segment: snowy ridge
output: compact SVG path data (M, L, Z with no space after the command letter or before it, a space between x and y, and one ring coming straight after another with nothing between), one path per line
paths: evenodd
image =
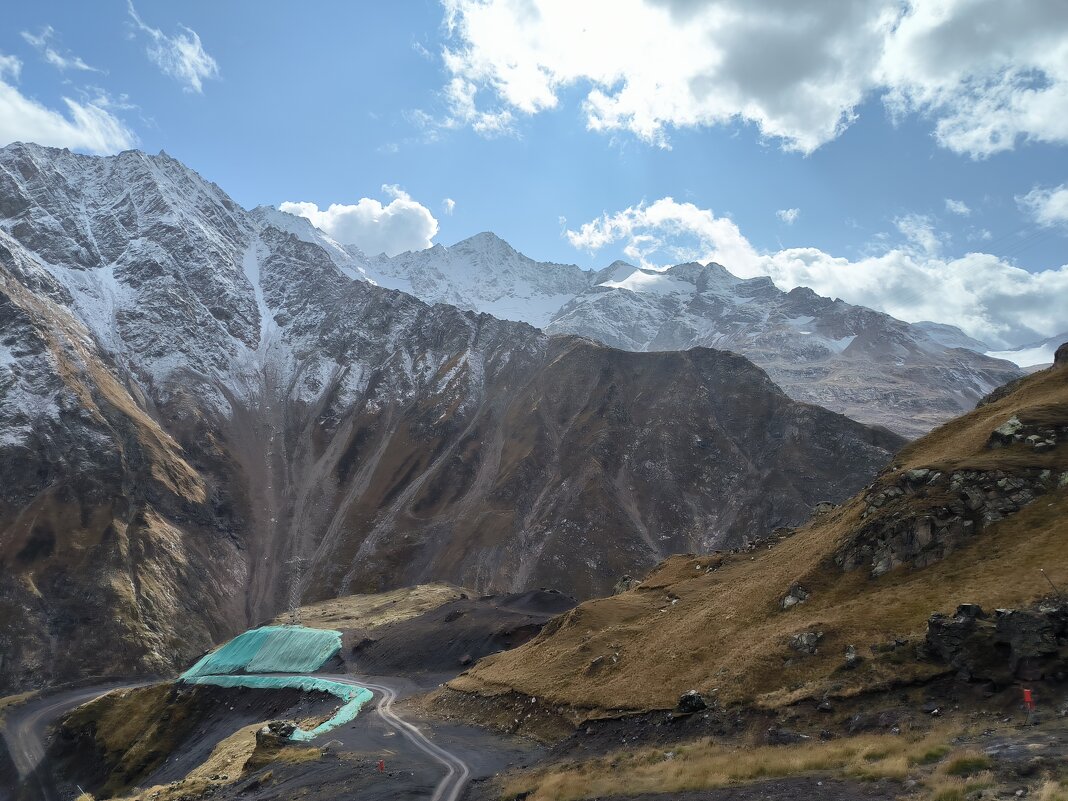
M217 187L168 156L128 151L108 159L17 143L0 150L0 193L9 201L0 225L26 252L104 349L150 390L195 376L196 392L222 415L273 387L311 405L320 397L356 401L374 368L389 363L398 371L387 386L376 384L366 402L378 405L393 397L408 397L429 379L414 364L426 364L427 353L396 353L425 309L415 298L530 324L551 334L578 334L627 351L662 351L706 347L737 351L759 364L791 396L914 436L968 408L986 392L1020 374L1014 366L966 348L977 345L956 328L929 323L911 325L872 310L821 297L804 287L783 293L768 278L740 279L720 265L687 263L656 271L617 262L602 271L585 271L576 266L534 261L489 232L456 243L391 257L369 257L328 237L305 220L264 206L245 212ZM485 378L472 358L461 376L472 392ZM409 299L371 293L371 287L403 291Z
M350 247L336 246L327 249L345 274L412 294L429 303L444 303L534 325L552 334L578 334L627 351L659 351L709 347L738 351L764 368L790 395L914 437L968 409L993 388L1019 375L1015 365L984 354L986 346L952 326L929 322L909 324L873 310L822 297L803 287L784 293L767 277L741 279L719 264L686 263L663 269L646 269L617 261L601 271L585 271L575 266L537 262L519 253L493 234L483 233L449 247L437 245L426 250L389 257L359 258L362 272L347 266L353 258ZM305 220L277 223L306 241L319 242L325 236Z
M1002 351L988 351L986 355L993 358L1011 361L1023 368L1031 368L1053 364L1055 352L1060 345L1068 341L1068 331L1060 334L1010 350Z

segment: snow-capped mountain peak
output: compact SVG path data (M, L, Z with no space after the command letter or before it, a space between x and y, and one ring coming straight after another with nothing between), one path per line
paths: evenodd
M491 232L482 232L452 245L364 260L359 270L347 266L347 255L333 256L347 275L410 293L429 303L442 302L507 319L527 322L550 333L582 335L621 349L637 351L682 350L700 346L736 350L762 366L792 397L826 406L866 422L883 424L913 437L974 405L985 393L1020 373L1012 364L982 354L986 348L953 326L931 323L909 324L879 312L821 296L805 286L782 292L769 277L740 278L722 264L689 262L658 269L635 266L619 260L598 271L532 260ZM323 244L322 234L307 226L279 224L297 236Z

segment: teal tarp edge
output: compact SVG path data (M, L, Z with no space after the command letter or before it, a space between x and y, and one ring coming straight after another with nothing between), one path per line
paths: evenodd
M261 689L282 689L293 688L308 692L318 691L332 694L343 702L341 706L330 719L311 730L296 729L290 739L294 741L309 741L353 720L365 704L373 698L373 693L365 688L316 677L241 675L208 675L204 676L183 677L181 681L192 684Z

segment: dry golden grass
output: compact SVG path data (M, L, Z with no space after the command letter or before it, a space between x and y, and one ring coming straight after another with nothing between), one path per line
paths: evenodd
M166 801L186 797L194 797L204 794L209 788L232 784L242 779L250 772L275 762L302 763L317 761L323 754L319 748L292 746L256 751L256 733L265 723L258 723L243 727L217 744L206 760L175 784L155 785L112 801Z
M691 791L781 777L817 774L864 780L884 778L904 779L914 766L925 764L933 753L947 753L945 743L952 733L946 730L921 736L865 735L827 742L814 741L788 746L760 746L724 745L707 739L668 749L662 747L616 753L599 759L562 765L513 777L504 786L504 798L530 791L529 801L572 801L609 795L630 795Z
M1068 786L1058 781L1052 780L1047 780L1038 790L1037 797L1038 801L1068 801Z
M995 786L996 782L994 776L988 772L983 772L967 778L947 777L937 777L926 785L928 790L927 797L932 801L964 801L975 793Z
M1023 445L1015 445L1009 448L987 449L986 444L991 432L1014 415L1024 422L1064 425L1068 420L1068 369L1048 369L1034 374L1023 381L1018 389L998 402L982 407L949 422L904 448L894 461L906 468L928 466L952 469L991 469L1004 466L1009 467L1037 466L1064 469L1068 468L1068 452L1062 446L1044 454L1035 454Z
M381 593L352 595L320 602L302 607L300 611L301 624L313 628L338 629L368 629L418 616L456 599L465 593L470 597L478 594L444 582L414 586ZM288 615L281 615L272 622L279 624L289 622Z
M266 722L244 726L218 743L204 762L188 774L187 779L199 779L208 780L212 775L227 776L234 780L240 777L246 762L256 748L256 733Z
M513 690L552 705L604 711L671 708L685 690L716 691L722 701L777 706L827 692L847 695L931 674L939 668L913 659L910 647L873 659L867 647L899 637L921 640L929 615L969 601L989 608L1029 605L1050 590L1039 569L1059 585L1068 585L1068 490L1061 488L985 531L970 543L925 569L900 568L873 580L864 568L844 573L833 564L833 554L859 530L864 500L859 496L770 549L750 554L670 558L633 591L583 604L554 621L531 643L481 661L473 670L448 683L454 690L490 696ZM1029 408L1063 408L1068 423L1068 369L1032 375L1014 395L964 416L905 449L897 463L905 468L938 464L976 465L987 459L1027 460L1035 466L1065 463L1068 453L1064 445L1045 455L1016 448L986 450L990 431L1014 413L1025 419ZM790 634L814 629L825 633L817 655L803 658L786 647ZM812 593L809 601L782 612L779 603L792 585L800 583ZM845 646L854 645L865 660L857 670L840 673Z

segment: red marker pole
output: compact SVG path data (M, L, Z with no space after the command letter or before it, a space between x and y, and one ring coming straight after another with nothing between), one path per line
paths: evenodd
M1027 711L1028 722L1031 722L1035 709L1035 703L1032 691L1030 688L1023 688L1023 699L1024 705Z
M379 772L384 772L385 768L385 764L384 760L379 760L377 764L377 768Z

